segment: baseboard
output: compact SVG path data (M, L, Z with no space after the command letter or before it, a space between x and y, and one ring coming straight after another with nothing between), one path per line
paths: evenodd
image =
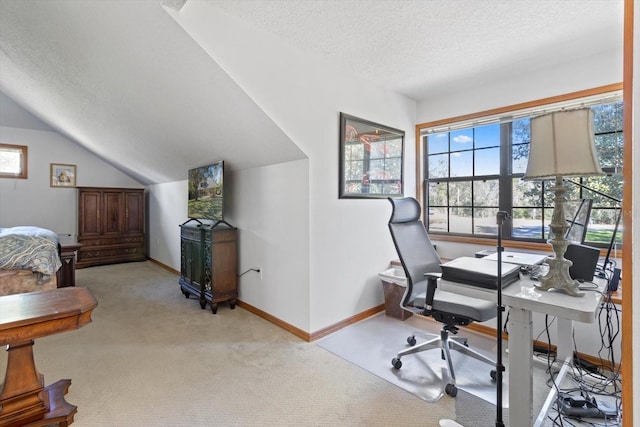
M583 361L596 367L600 367L611 372L619 372L621 365L618 363L613 364L608 360L601 359L600 357L587 354L579 352L574 352L574 357L577 357ZM535 340L534 339L533 346L540 351L556 353L558 347L554 345L550 345L546 342Z
M302 330L292 325L253 306L242 301L238 300L237 305L276 325L298 337L308 342L314 341L352 324L365 319L384 310L384 305L377 306L343 320L326 328L310 333Z
M352 324L367 318L384 310L384 304L371 308L330 326L311 333L300 329L264 311L241 300L237 300L237 305L250 312L272 323L281 328L306 341L311 342ZM148 260L153 263L170 272L179 276L180 272L170 267L159 261L149 257Z
M302 339L306 341L310 341L309 337L309 333L298 328L260 309L240 300L237 300L237 305L246 310L264 319Z
M174 269L161 262L149 257L146 259L151 262L170 272L179 276L180 275L180 271Z
M621 368L619 363L614 364L613 366L609 360L602 360L598 357L578 352L574 352L574 354L584 361L612 372L616 372ZM494 337L496 336L496 329L480 324L472 324L465 327L464 328L475 331L482 334ZM533 342L533 347L545 351L550 351L554 353L556 352L557 346L553 345L549 346L549 343L535 340ZM509 337L507 333L502 332L502 338L507 341Z
M310 341L313 341L332 333L345 327L358 322L372 316L385 310L385 305L381 303L381 305L373 307L369 309L341 321L321 330L314 332L310 334Z
M268 321L302 339L308 342L314 341L352 324L365 319L384 310L385 308L384 304L376 306L327 327L317 331L310 333L300 329L260 309L238 299L237 305ZM612 365L608 360L601 360L599 357L577 352L576 355L587 362L611 371L617 371L620 367L619 363ZM476 323L473 323L463 328L488 336L496 337L496 329L488 326ZM149 261L172 273L179 275L180 272L152 258L148 258ZM550 349L547 342L534 341L533 346L539 348ZM502 338L508 341L508 334L502 331ZM556 346L552 345L551 349L552 353L556 351ZM427 317L426 319L435 323L435 320Z
M612 372L618 372L620 369L620 363L612 364L607 360L602 360L597 356L587 354L578 352L574 352L575 355L584 361ZM495 339L496 335L496 329L488 326L476 323L471 324L460 328L465 329L484 335L489 336ZM556 353L557 346L553 345L549 346L548 342L545 342L534 340L532 344L533 348L538 349L538 351L551 351L552 353ZM503 340L508 341L509 335L503 331L502 336ZM433 323L438 323L431 318L425 318Z

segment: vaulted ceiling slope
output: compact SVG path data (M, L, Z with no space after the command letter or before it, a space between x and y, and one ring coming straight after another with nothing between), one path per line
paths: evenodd
M25 1L3 0L0 4L0 90L50 126L144 184L168 182L186 179L188 169L222 159L233 169L243 169L305 158L304 154L290 139L176 23L161 6L161 1Z
M145 184L158 183L186 179L186 170L210 161L225 159L231 168L242 169L283 162L306 157L296 145L173 20L161 5L179 8L186 0L87 1L67 0L0 0L0 90L47 124ZM341 69L396 91L418 101L490 83L601 52L622 50L623 0L540 0L536 1L478 0L206 0L214 7L277 36L306 52L323 58Z

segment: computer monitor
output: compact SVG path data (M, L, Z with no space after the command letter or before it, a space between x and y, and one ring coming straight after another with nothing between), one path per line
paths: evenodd
M600 254L600 249L584 245L576 244L569 244L563 257L573 262L569 269L569 273L571 278L576 280L590 282L592 281L597 268Z
M591 199L580 199L574 214L571 218L567 218L567 222L569 223L569 228L565 236L566 239L573 243L584 244L587 232L593 200Z
M615 247L617 234L618 229L621 218L621 211L619 209L613 233L612 234L607 253L602 265L602 271L605 275L609 268L609 264L614 262L611 258L612 249Z

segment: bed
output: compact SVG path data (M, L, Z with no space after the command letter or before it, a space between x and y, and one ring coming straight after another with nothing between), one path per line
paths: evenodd
M21 227L0 228L0 295L7 295L51 289L55 289L57 285L56 273L62 265L60 257L60 248L57 235L53 231L43 228L31 226L19 226Z

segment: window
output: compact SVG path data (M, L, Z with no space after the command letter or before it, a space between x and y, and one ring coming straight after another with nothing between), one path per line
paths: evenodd
M500 210L510 213L512 219L503 225L503 239L545 243L549 239L551 216L553 208L553 194L547 191L554 181L523 181L528 159L530 138L529 119L537 113L530 110L503 113L499 116L475 119L473 123L461 123L421 129L420 137L424 148L424 178L425 222L430 233L474 237L497 237L496 213ZM584 244L608 248L616 226L622 195L623 130L622 101L609 95L589 102L594 114L595 145L606 176L564 180L569 188L567 210L571 220L582 198L593 200L590 220ZM615 241L622 243L622 232L618 230ZM545 112L560 108L544 106Z
M4 144L0 144L0 178L14 178L27 179L27 154L28 148L27 146Z

